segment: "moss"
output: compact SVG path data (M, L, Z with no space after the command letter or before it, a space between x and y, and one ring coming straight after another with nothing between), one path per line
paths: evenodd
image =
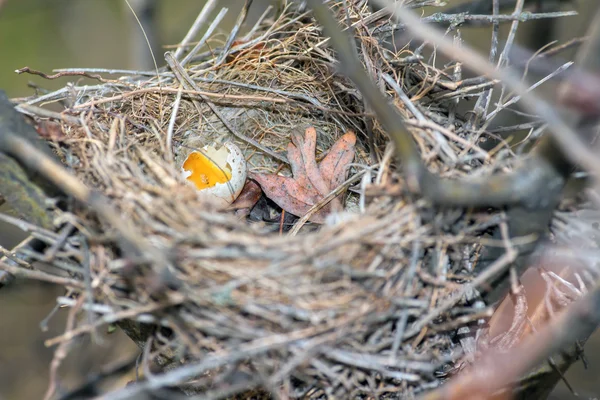
M0 152L0 194L19 216L29 222L47 229L52 229L52 215L47 208L47 197L41 189L30 181L27 175L17 162Z

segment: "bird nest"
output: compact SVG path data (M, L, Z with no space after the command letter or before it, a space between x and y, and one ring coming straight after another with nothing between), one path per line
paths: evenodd
M142 365L155 362L166 368L158 375L147 373L143 382L121 389L114 398L126 398L140 391L177 386L188 392L221 398L255 388L296 397L409 396L437 386L463 353L455 331L490 314L469 286L480 249L479 238L502 220L492 211L439 210L409 193L384 130L351 81L336 71L336 56L308 12L291 5L278 15L266 14L245 36L233 34L222 41L208 34L209 51L190 53L179 50L166 56L169 67L153 71L62 70L57 75L96 78L97 84L82 86L72 84L55 92L38 95L21 103L21 110L33 116L65 166L80 181L105 197L115 214L109 222L93 206L71 201L56 212L57 233L46 232L46 241L55 245L50 273L69 289L69 297L59 299L76 317L65 334L47 343L64 345L80 335L90 334L105 324L117 324L143 347ZM503 144L489 152L476 145L481 132L473 131L456 110L456 101L469 90L452 84L460 74L460 68L439 70L411 47L396 49L383 45L377 33L392 23L360 2L338 11L339 21L352 24L364 67L404 117L427 168L446 178L475 175L509 167L514 154ZM204 198L182 176L179 156L192 142L217 146L232 141L243 151L250 174L292 175L286 154L293 133L311 126L317 130L316 160L322 159L337 140L348 131L356 132L355 156L335 194L342 194L343 209L330 214L322 225L289 216L269 200L262 202L262 218L243 217ZM59 113L40 106L58 102L65 108ZM320 200L323 206L334 195Z

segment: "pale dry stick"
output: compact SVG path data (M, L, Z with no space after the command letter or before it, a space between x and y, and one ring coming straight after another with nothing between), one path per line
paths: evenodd
M159 326L170 327L170 325L166 318L157 317L149 312L141 313L124 318L118 318L113 315L111 319L117 318L117 320L131 319L140 323L161 325ZM91 306L86 304L81 307L87 311L91 311L97 314L106 315L111 315L117 313L110 306L102 304L94 303ZM58 307L73 307L78 300L66 296L59 296L56 300ZM85 326L85 332L89 332L98 327ZM83 334L83 331L78 334Z
M477 72L500 80L518 95L522 96L522 103L527 110L540 116L547 122L554 139L569 160L576 165L580 165L594 176L600 176L600 163L597 156L589 150L572 128L562 120L552 107L532 93L527 92L528 87L511 71L503 69L496 69L484 58L475 51L465 46L457 47L451 41L435 30L425 25L410 11L384 0L375 0L375 2L389 10L398 19L407 25L413 33L423 40L436 44L437 49L453 59L457 60Z
M358 166L364 168L365 173L361 179L360 183L359 196L359 213L364 214L366 210L366 188L371 184L373 177L372 170L380 166L376 164L372 166Z
M383 80L394 90L400 99L419 122L423 123L428 120L425 117L412 102L404 92L400 86L389 74L383 73L382 76ZM451 164L456 163L458 159L456 155L443 135L437 130L433 129L436 140L443 152L447 155Z
M45 346L50 347L62 343L70 341L74 338L81 335L92 331L102 326L114 323L119 321L136 318L142 314L155 313L166 308L182 304L186 299L184 295L176 293L167 300L148 304L137 307L114 312L110 314L106 314L95 320L93 324L80 326L69 331L61 335L48 339L44 341ZM153 317L155 323L157 318Z
M58 370L63 361L67 357L69 348L71 343L65 342L60 344L55 351L50 365L49 374L49 383L46 392L44 396L44 400L50 400L54 395L57 389L59 376L58 375ZM85 299L82 295L77 301L76 305L69 310L66 325L66 331L68 332L74 328L76 321L76 316Z
M475 289L510 266L512 262L516 259L518 253L513 247L514 240L510 240L511 244L502 255L491 264L481 273L470 282L462 286L459 291L432 310L426 315L415 322L411 329L405 333L403 338L407 339L417 335L420 331L441 314L448 310L458 302L469 292ZM508 229L505 221L500 224L501 232L504 240L509 240Z
M180 64L183 66L187 65L187 64L197 53L206 43L222 20L228 11L228 8L222 8L218 14L213 20L207 29L207 30L201 39L185 57L181 60Z
M274 158L286 164L289 164L287 158L262 145L255 140L241 134L206 96L198 93L201 99L208 105L211 110L219 119L228 130L236 137L262 151ZM165 60L177 77L181 84L199 92L200 92L196 84L178 62L173 57L168 51L165 55Z
M561 73L571 67L575 62L567 62L561 66L556 70L550 74L541 79L529 87L528 92L530 92ZM487 115L486 120L487 124L483 127L485 128L498 113L510 106L518 102L522 97L518 95L511 98L504 103L500 101L496 109Z
M126 69L104 68L95 68L65 68L53 69L52 72L59 72L76 73L83 72L96 73L115 74L137 76L156 76L155 71L150 71L136 70ZM56 91L57 92L72 89L75 91L79 91L83 87L75 87L71 88L63 88ZM90 86L90 88L102 89L106 87L105 85L98 85L94 86ZM160 72L160 76L168 76L173 74L169 72ZM37 96L34 100L40 99Z
M87 309L85 310L91 311L98 314L109 314L114 312L111 306L104 304L99 304L95 303L91 305L85 304L82 305L82 309ZM77 299L71 297L65 296L60 296L56 298L56 303L60 306L69 307L73 307L77 303Z
M90 101L73 106L72 110L86 109L91 107L120 100L129 97L146 93L172 93L177 94L179 89L163 87L152 87L150 88L138 89L118 95ZM235 95L220 93L216 93L200 90L196 86L196 89L182 90L182 94L192 95L196 95L202 98L206 97L206 98L210 97L218 99L239 100L244 100L276 103L280 104L289 102L290 100L273 97L269 97L242 95ZM54 114L61 115L56 113Z
M92 262L91 251L86 237L80 234L80 239L81 249L83 253L81 267L85 289L85 294L80 297L85 297L85 304L91 307L94 303L94 293L92 285ZM103 340L98 334L96 330L92 330L91 337L96 344L102 344ZM86 310L87 323L92 325L96 317L93 312Z
M40 76L45 79L52 80L67 76L83 76L92 79L98 80L104 83L120 83L115 80L108 80L104 78L99 75L93 75L83 71L73 72L61 72L51 75L45 73L28 67L24 67L13 71L18 74L26 73L30 74Z
M460 99L456 98L448 103L448 115L447 126L453 126L455 123L458 106L460 103ZM459 62L454 62L452 68L452 77L454 82L462 81L462 64ZM454 45L458 47L462 46L462 34L460 30L456 30L454 37L453 36Z
M177 93L175 101L172 107L172 111L168 126L167 132L166 145L167 160L171 162L173 160L172 141L174 128L181 100L182 93L183 89L183 85L180 83Z
M482 116L485 120L485 115L489 106L491 99L494 86L492 86L479 97L473 109L473 113L469 115L466 130L469 131L475 126L479 126ZM495 62L498 45L499 21L497 20L493 22L491 43L491 47L489 55L490 64ZM499 14L499 0L493 0L492 9L492 14L495 16ZM476 143L477 139L475 138L472 142ZM513 20L513 25L518 22Z
M24 114L32 116L37 116L45 118L49 118L60 121L75 125L80 125L81 122L80 119L63 113L56 112L39 107L27 104L21 104L16 106L16 109Z
M499 70L507 62L509 53L515 38L519 23L519 20L513 21L503 50L498 60L497 67ZM482 113L484 122L492 120L487 116L485 114L489 106L491 99L491 94L493 91L493 86L486 91L487 95L485 108ZM513 14L514 15L521 13L524 5L524 0L517 0ZM472 139L473 142L477 142L483 130L481 128ZM504 97L505 88L501 88L500 100ZM499 106L498 104L495 111L498 111ZM484 127L488 127L486 123ZM489 61L493 63L493 60Z
M64 277L60 277L36 270L13 266L3 261L0 261L0 270L5 271L14 276L21 276L29 279L42 281L56 284L56 285L78 289L85 289L84 283L78 280Z
M435 130L452 140L463 145L465 150L471 150L479 154L485 161L489 161L490 157L489 153L487 152L477 145L459 136L455 133L449 129L443 127L439 125L433 121L428 119L421 121L417 121L410 119L403 121L408 125L423 128Z
M253 2L253 0L244 0L244 5L231 31L229 36L219 57L214 64L213 67L216 67L223 63L228 55L231 48L238 34L242 24L245 22L249 8Z
M74 91L80 93L84 93L87 91L106 90L107 85L103 84L104 85L80 86L70 86L64 87L55 91L33 98L24 102L19 106L28 105L33 105L38 103L42 103L41 105L49 104L58 101L65 99ZM126 87L130 86L125 84L119 85L114 84L113 87L117 87L121 86ZM155 74L150 74L153 76Z
M19 218L2 213L0 213L0 220L16 227L25 232L37 233L46 238L48 238L51 240L56 240L59 238L59 234L53 231L46 229L35 224L31 223Z
M326 196L314 205L297 221L289 232L287 236L296 236L299 231L313 215L348 188L352 184L359 181L365 173L367 171L363 170L354 175L348 179L332 191Z
M545 19L557 19L570 16L576 16L579 14L574 11L562 11L558 12L536 13L526 12L522 12L518 14L501 14L497 15L477 14L458 14L436 13L423 18L423 24L439 24L447 26L460 26L480 26L484 24L490 24L515 21L522 22ZM388 35L394 32L404 30L410 25L403 20L403 23L391 24L384 26L374 33L381 35L386 34ZM376 3L383 4L380 0L375 0Z
M457 316L453 316L452 319L447 322L437 324L431 328L433 333L437 333L453 331L466 326L473 322L481 321L482 319L489 320L493 316L495 311L493 307L489 307L477 312L471 314L455 317Z
M482 14L491 12L492 8L489 0L473 0L466 2L457 2L460 4L453 5L449 8L445 10L446 13L451 14ZM500 9L506 9L514 6L516 0L499 0L499 5ZM536 0L526 0L526 2L529 6L536 5L542 5ZM565 0L546 0L547 3L558 3Z
M257 21L247 34L242 38L242 41L247 41L251 39L253 35L257 32L263 22L266 18L269 13L273 10L273 6L269 5L261 15Z
M178 46L174 54L174 59L179 59L185 50L187 46L193 39L195 37L206 22L211 13L217 4L218 0L208 0L198 15L191 27L186 34L181 42Z
M30 263L22 259L18 258L18 253L23 250L28 248L31 244L31 241L37 239L31 235L9 250L0 245L0 263L5 262L9 262L14 263L23 267L30 269Z
M315 106L323 110L327 110L318 99L309 96L303 93L297 93L284 90L229 80L208 78L205 77L193 76L193 80L195 81L213 84L220 84L240 87L253 90L277 94L283 97L287 97L298 100L302 100ZM23 104L35 104L45 100L57 101L65 98L66 96L58 97L61 95L70 93L70 89L76 91L106 89L106 85L91 86L63 88L39 97L29 100ZM83 70L93 72L112 74L141 75L148 76L154 76L156 73L131 70L121 70L94 68L75 68L68 71ZM163 72L160 77L174 77L173 72ZM122 87L130 88L130 86L123 84ZM170 88L163 88L164 91ZM62 70L53 70L56 71L64 71Z
M468 93L476 91L478 92L486 89L499 83L499 80L484 80L486 81L474 84L462 84L462 82L466 82L466 79L461 82L457 83L444 83L443 87L446 89L451 90L450 92L444 93L434 96L434 100L448 100L455 99L466 98Z
M514 42L519 23L516 19L511 25L507 39L503 50L500 56L497 64L497 68L502 68L508 60L508 55ZM519 14L522 12L524 5L524 0L517 0L515 6L514 10L513 15Z

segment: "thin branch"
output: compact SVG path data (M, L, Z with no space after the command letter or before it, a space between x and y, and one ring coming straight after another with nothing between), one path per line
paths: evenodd
M174 59L179 59L185 50L188 44L189 44L202 28L208 19L209 16L217 4L217 0L208 0L205 4L201 11L192 25L181 42L178 46L174 54Z
M181 61L181 65L184 66L189 62L206 43L212 35L221 21L222 21L228 10L227 8L222 8L218 14L212 21L204 35L201 39L185 57Z
M226 42L222 52L220 56L215 63L214 66L215 67L219 66L226 59L243 23L245 22L249 8L253 2L253 0L245 0L244 5L234 25Z
M500 80L516 93L522 97L522 103L528 111L541 117L547 122L554 141L559 145L562 152L574 165L580 165L592 174L596 176L600 175L600 163L596 155L590 151L587 145L583 143L574 130L562 120L553 108L533 93L528 93L528 87L512 71L505 69L494 69L485 58L481 57L477 52L465 46L459 47L454 46L452 42L441 34L422 23L411 11L404 9L400 6L391 4L387 1L381 0L376 0L377 3L385 7L410 28L412 32L423 40L437 44L436 48L447 56L460 61L474 71Z
M181 66L168 51L165 55L165 59L170 67L173 71L182 85L190 90L196 90L201 99L207 104L212 111L221 121L230 132L239 139L253 146L278 160L287 164L288 162L285 157L265 147L253 139L245 136L240 133L237 130L208 98L208 97L200 93L199 89L194 81L189 76L185 70Z

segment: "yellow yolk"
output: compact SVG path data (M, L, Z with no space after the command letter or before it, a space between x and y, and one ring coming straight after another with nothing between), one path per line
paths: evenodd
M231 180L231 170L228 164L224 167L218 165L202 154L198 152L191 152L183 164L183 169L191 174L186 178L195 184L196 188L200 190L212 187L219 183L225 183Z

